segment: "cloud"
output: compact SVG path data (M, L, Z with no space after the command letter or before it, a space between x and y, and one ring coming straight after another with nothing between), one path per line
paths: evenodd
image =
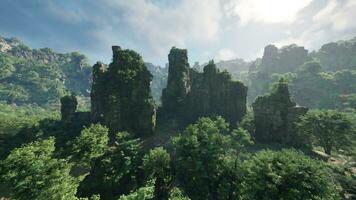
M91 17L85 11L79 7L58 5L50 1L48 1L46 6L48 10L49 13L56 18L63 21L63 22L73 24L77 24L82 22Z
M136 42L146 47L144 54L149 57L158 56L165 56L172 46L187 47L189 43L208 43L218 40L218 35L221 16L220 8L218 0L207 0L203 1L197 0L182 0L173 7L163 7L150 1L140 0L123 1L105 0L108 8L119 13L123 23L130 29L131 38ZM112 29L112 32L120 32L122 27L118 26L116 27L111 24L106 24L103 29L105 30ZM115 38L115 34L107 33L105 40L112 37ZM104 34L99 31L98 39Z
M326 25L330 25L334 31L344 31L344 30L356 28L356 1L354 0L339 1L335 0L330 0L328 4L316 14L313 18L314 22L319 24Z
M250 0L234 0L236 1L231 1L225 4L225 7L224 7L228 14L233 15L237 15L240 19L240 24L245 25L251 22L258 23L269 24L284 23L289 24L295 22L300 11L308 6L313 0Z
M355 37L356 29L356 21L354 20L356 17L356 1L352 0L329 0L317 10L310 16L310 21L306 24L304 29L300 28L299 27L300 31L298 33L290 34L284 39L278 40L273 43L280 47L286 45L293 43L303 46L311 50L316 50L320 48L323 44L333 41L348 39Z
M356 35L356 0L203 0L100 0L79 0L43 1L1 0L0 5L0 33L8 37L17 37L33 48L48 47L60 52L79 51L89 56L92 62L99 60L110 63L111 53L111 45L117 45L134 50L141 54L145 61L161 65L167 62L167 54L172 46L188 49L190 62L196 61L205 62L211 58L227 60L239 56L250 59L260 56L264 46L270 43L274 43L281 46L293 43L315 49L327 42L350 38Z
M224 48L220 50L219 51L217 54L216 59L219 60L230 60L236 58L237 58L237 54L232 50L228 48Z
M303 37L288 37L290 38L283 39L276 42L274 42L274 46L275 45L279 48L292 44L297 44L295 45L303 46L307 47L311 45L310 44L306 42L308 41L303 40Z

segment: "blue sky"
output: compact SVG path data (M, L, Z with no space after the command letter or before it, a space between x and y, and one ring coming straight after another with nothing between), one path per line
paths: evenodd
M79 51L88 56L92 62L99 60L108 63L111 58L111 45L117 45L132 49L140 53L147 62L162 65L167 62L167 54L172 46L187 48L190 63L197 61L202 63L211 59L220 60L232 59L237 57L249 60L262 56L263 47L270 43L279 46L295 43L312 50L318 49L323 43L356 37L356 0L350 0L74 0L0 0L0 35L7 37L17 37L33 48L49 47L59 52Z

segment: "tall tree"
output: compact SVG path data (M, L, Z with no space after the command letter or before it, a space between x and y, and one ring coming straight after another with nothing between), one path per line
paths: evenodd
M194 124L187 127L184 133L173 139L174 148L177 156L175 164L178 179L183 186L183 188L192 199L229 199L230 192L225 188L229 182L229 178L231 174L227 171L226 162L227 153L231 148L232 141L229 132L228 124L219 116L217 119L213 120L209 118L201 118ZM238 194L235 192L231 192L235 194L235 199Z
M99 194L104 199L112 199L123 194L130 192L138 187L139 171L141 164L142 157L141 152L141 143L139 139L132 139L132 136L126 132L120 132L116 134L115 144L102 156L96 160L90 172L90 175L86 177L79 187L79 194L82 196L90 196L94 194Z
M54 142L54 138L51 138L34 142L20 148L14 149L6 159L1 162L1 176L5 182L12 188L12 194L15 199L25 200L30 199L46 200L50 199L69 200L76 199L75 196L78 184L77 180L70 175L71 165L66 160L53 158L53 154L55 150Z
M343 113L337 111L331 110L315 110L313 111L309 111L305 116L301 117L301 121L298 123L298 127L299 131L306 133L311 136L316 145L320 145L324 150L326 154L331 155L332 149L335 148L337 149L342 147L346 147L349 142L348 137L354 131L352 127L352 123L350 119Z
M242 168L243 180L241 186L242 192L242 199L263 199L267 200L272 199L284 199L293 200L310 199L317 200L322 199L329 200L340 199L335 183L327 166L323 163L309 158L300 152L293 150L283 150L278 152L270 151L263 151L259 152L249 160L244 162L241 167Z
M81 132L80 136L75 139L73 145L72 150L72 154L76 160L78 160L83 164L87 166L90 166L91 161L93 161L93 159L97 158L103 155L108 149L108 143L109 139L108 134L108 128L105 127L99 124L93 124L88 127L84 128Z
M143 158L143 165L147 175L155 180L154 197L154 199L159 200L167 200L169 196L170 185L172 180L171 171L171 159L169 154L166 150L161 147L157 147L157 148L150 150L148 154Z

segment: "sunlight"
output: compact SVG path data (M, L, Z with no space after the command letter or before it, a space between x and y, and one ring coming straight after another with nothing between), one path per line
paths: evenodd
M295 21L298 13L312 2L312 0L297 0L299 1L291 0L272 0L268 1L264 0L242 0L236 2L235 7L235 13L240 17L242 25L252 21L252 22L273 23L291 23Z

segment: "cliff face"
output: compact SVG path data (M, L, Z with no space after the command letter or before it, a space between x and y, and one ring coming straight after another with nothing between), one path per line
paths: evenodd
M72 124L76 124L80 127L89 122L90 122L90 113L88 112L78 112L77 110L78 102L76 97L73 93L72 95L63 96L60 100L61 104L61 121L65 123Z
M200 73L189 67L186 50L174 48L172 48L169 54L169 71L167 88L164 89L162 99L162 111L164 116L177 119L184 124L190 123L196 120L200 117L207 116L215 116L220 115L226 119L233 127L246 114L246 103L247 87L240 82L232 80L230 74L226 72L219 72L213 61L204 67L204 72Z
M71 96L65 96L60 99L61 105L61 120L65 122L72 122L72 121L75 117L77 107L78 103L76 97L73 95L69 95Z
M91 97L91 117L93 122L99 122L109 127L110 131L114 133L118 131L128 131L140 136L150 134L152 133L155 127L155 112L153 100L150 94L150 81L152 80L152 76L146 68L140 55L131 50L124 50L117 46L113 46L113 61L108 68L102 63L95 64L93 68L93 81Z
M260 70L267 73L284 73L291 72L295 71L298 67L304 63L309 59L308 54L308 50L307 50L303 47L302 47L295 45L291 45L283 47L279 49L273 45L267 45L264 50L264 54L261 61Z
M173 47L170 51L168 56L169 64L168 75L167 86L162 92L162 106L166 114L169 115L171 114L174 115L178 114L183 107L184 102L190 90L190 71L187 54L187 50L183 49L180 49Z
M226 119L232 126L235 126L237 122L241 120L246 113L246 105L247 87L238 81L233 81L230 74L227 72L219 72L219 71L212 60L209 64L204 67L204 73L198 73L194 71L191 72L191 91L188 95L185 109L188 113L186 114L188 122L194 121L198 118L204 116L213 116L220 115Z
M255 123L256 128L255 135L256 140L263 143L264 142L281 143L285 144L288 143L292 143L294 131L293 130L295 129L294 124L298 120L300 116L304 115L308 110L307 108L303 107L297 107L295 102L291 101L289 92L287 84L280 81L275 90L270 94L258 97L252 105L254 113Z
M290 72L295 72L299 66L303 64L311 58L308 55L308 50L302 47L295 45L291 45L283 47L279 49L273 45L267 45L264 49L264 53L262 59L257 61L250 67L249 74L249 91L248 98L251 103L258 95L261 95L269 91L270 86L272 77L273 73L282 74Z

